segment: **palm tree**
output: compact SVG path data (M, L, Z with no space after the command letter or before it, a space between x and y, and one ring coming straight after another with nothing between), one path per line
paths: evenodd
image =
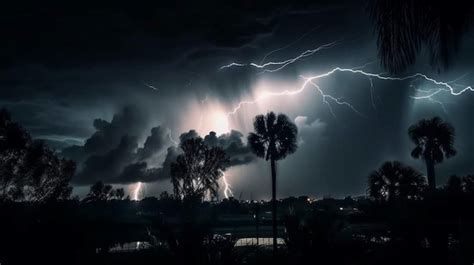
M377 200L384 201L388 201L392 202L396 199L416 199L420 197L425 185L425 181L422 175L412 168L404 165L397 161L392 161L390 162L385 162L379 169L372 172L368 178L369 185L368 190L370 196Z
M408 132L411 139L415 145L416 145L411 154L415 158L422 158L425 162L427 169L427 175L429 187L432 191L436 188L435 173L434 165L443 162L444 158L448 158L453 156L457 153L454 147L454 142L455 130L449 123L443 122L441 118L435 117L429 120L423 119L409 128Z
M297 147L297 128L289 119L286 115L282 114L276 115L272 112L270 112L265 115L259 115L255 117L254 124L254 132L249 133L248 138L248 143L253 153L260 157L271 161L272 187L273 243L273 253L276 254L277 242L277 215L276 192L276 161L284 158L288 155L296 151Z
M466 30L473 11L474 2L462 0L441 1L423 0L370 0L369 7L377 36L378 53L384 67L391 72L401 72L416 62L416 57L425 45L429 53L431 64L439 69L448 67L452 59L453 53L458 47Z

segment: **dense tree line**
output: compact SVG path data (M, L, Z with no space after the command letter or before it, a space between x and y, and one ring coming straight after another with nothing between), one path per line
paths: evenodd
M72 190L69 182L74 174L76 167L74 161L61 158L52 150L46 146L44 142L39 140L33 140L27 131L20 125L12 120L9 112L2 108L0 111L0 200L28 201L43 202L53 200L64 200L70 197Z

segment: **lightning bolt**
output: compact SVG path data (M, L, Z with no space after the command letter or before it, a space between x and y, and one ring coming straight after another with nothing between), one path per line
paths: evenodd
M306 90L306 89L310 83L315 90L322 96L322 101L326 104L331 114L335 117L335 113L330 102L332 102L338 105L346 106L360 116L365 117L361 112L356 109L353 105L348 102L341 99L333 96L324 92L318 85L309 78L302 76L301 77L306 80L303 85L299 88L294 90L285 90L278 92L265 92L261 94L253 100L247 100L241 101L231 111L227 113L227 116L234 115L245 105L252 105L271 97L286 96L291 96L299 94Z
M449 92L453 96L457 96L461 95L466 92L474 92L474 88L471 86L465 86L458 90L454 89L456 85L451 85L450 82L445 82L436 80L422 73L417 73L403 77L399 77L385 76L381 74L367 72L359 69L346 68L337 67L325 73L307 78L305 83L322 78L329 76L337 72L349 72L355 74L359 74L371 78L375 78L381 80L397 81L401 81L419 78L435 85L439 88L432 90L432 92L425 95L419 96L413 96L412 99L427 99L436 95L442 92Z
M145 82L141 82L144 83L142 84L156 91L159 89L157 88L156 87Z
M414 88L417 93L422 95L410 96L415 100L426 100L440 105L445 112L446 110L444 103L434 97L441 93L448 93L454 96L459 96L466 92L474 92L473 86L465 86L455 83L467 75L467 74L448 82L439 81L422 73L417 73L402 77L395 77L387 75L383 73L373 73L364 71L363 68L373 62L370 62L360 67L350 68L337 67L325 73L309 77L299 76L305 80L303 84L299 89L276 92L267 92L251 100L240 101L231 111L226 114L233 115L245 105L251 105L270 97L295 95L304 91L309 84L322 96L322 100L328 107L332 115L335 116L331 103L346 106L359 115L364 116L350 103L326 93L315 83L316 80L333 75L337 72L347 72L360 75L367 77L370 83L370 92L372 107L377 112L377 106L375 102L373 79L389 81L397 81L412 80L411 85L416 81L423 80L436 86L436 88L427 92ZM259 73L271 73L279 71L283 69L287 66L314 54L319 51L331 48L340 43L336 41L320 46L314 49L307 50L295 57L281 61L272 61L264 63L266 58L270 55L276 52L289 47L303 38L307 34L314 30L312 30L293 42L285 46L267 53L259 64L254 62L248 63L241 63L233 62L227 65L222 66L218 69L222 70L233 67L244 67L248 66L263 70Z
M418 96L410 96L412 99L417 100L427 100L432 103L440 105L440 106L445 113L447 113L447 111L445 105L442 101L435 99L436 95L442 92L448 92L451 90L441 88L424 90L426 89L415 88L416 93L418 94L422 94Z
M369 77L368 79L370 83L370 93L372 106L375 111L377 111L376 102L375 104L374 95L374 86L372 78Z
M333 109L331 105L328 101L328 99L333 102L339 105L343 105L346 106L353 111L359 115L363 117L367 117L360 112L351 104L345 101L344 101L340 98L336 98L328 94L325 94L319 86L315 83L311 81L309 83L321 94L323 102L327 105L331 113L335 118L336 116Z
M261 64L263 64L265 62L266 58L270 56L270 55L282 50L286 49L290 47L303 39L308 35L315 31L317 29L321 27L319 26L317 26L313 28L299 37L299 38L292 42L284 46L271 51L266 54L265 54L260 63Z
M232 62L232 63L220 67L219 70L223 70L227 68L230 68L235 66L240 67L246 66L247 64L238 63Z
M336 67L326 72L321 74L308 77L300 76L304 81L300 88L293 90L286 90L278 92L266 92L251 100L240 101L227 115L234 115L245 105L252 105L271 97L288 96L299 94L303 92L310 85L315 88L318 93L322 95L323 101L328 107L333 116L334 112L330 103L346 106L357 114L364 117L364 115L348 102L330 95L326 93L317 85L316 81L330 76L338 72L345 73L349 73L363 76L369 78L371 89L372 104L374 108L376 107L373 98L373 79L387 81L423 80L436 86L436 88L429 90L424 90L416 89L423 95L411 96L412 99L417 100L428 100L434 103L440 104L444 110L446 110L444 104L433 97L441 93L448 93L453 96L459 96L467 92L474 92L474 88L471 86L464 86L457 84L452 84L452 81L448 82L439 81L422 73L417 73L401 77L388 76L381 73L373 73L365 71L359 68L348 68Z
M322 50L328 49L333 47L340 43L340 41L335 41L330 43L322 45L316 48L307 50L295 57L282 61L272 61L262 64L258 64L253 62L246 64L233 62L227 65L221 66L218 70L222 70L233 67L239 67L250 66L259 69L264 69L259 73L267 73L267 72L271 73L282 70L287 66L292 64L306 57L312 56L314 54ZM270 67L272 69L266 69Z
M352 68L345 68L337 67L325 73L308 78L309 81L329 76L337 72L351 72L355 74L361 74L369 78L376 78L382 80L400 81L420 78L448 89L452 95L457 96L469 90L474 91L473 86L467 86L459 91L455 91L454 87L449 84L464 78L467 74L464 75L452 81L446 82L438 81L422 73L418 73L403 77L398 77L386 76L380 73L371 73L360 70L373 62L370 62L360 67ZM227 65L222 66L218 69L222 70L227 68L236 67L250 66L261 69L265 72L275 72L281 70L286 67L286 66L304 58L310 56L319 51L331 48L342 42L340 41L336 41L322 45L314 49L307 50L295 57L282 61L270 62L258 64L253 62L246 64L233 62ZM287 47L285 47L272 51L266 55L262 61L270 54ZM277 68L269 69L265 69L272 66L278 66ZM453 85L457 87L457 84Z
M132 199L136 201L138 201L141 194L142 184L141 182L138 182L134 190Z
M225 198L233 197L234 196L232 190L231 191L231 186L227 181L226 176L224 172L222 172L223 174L222 178L225 186L224 189L224 194Z

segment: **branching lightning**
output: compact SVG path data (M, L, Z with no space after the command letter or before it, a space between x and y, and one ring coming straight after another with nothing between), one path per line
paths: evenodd
M424 79L424 80L440 87L439 89L434 92L430 94L425 96L424 98L435 95L442 91L448 91L454 96L458 96L468 91L474 92L474 88L471 86L467 86L462 89L457 91L454 87L447 82L438 81L422 73L415 73L415 74L402 77L385 76L381 74L365 72L364 70L337 67L325 73L307 78L305 83L322 78L327 77L337 72L349 72L354 74L358 74L374 78L381 80L398 81L402 81L407 80L418 78Z
M349 102L334 96L327 93L318 85L317 81L324 78L331 76L337 73L349 73L362 76L367 78L370 86L369 89L372 108L377 112L377 106L374 93L374 80L389 81L404 81L408 80L412 81L410 86L415 88L416 95L410 97L415 100L427 100L433 103L439 104L446 113L446 109L444 103L434 97L439 94L447 93L453 96L459 96L467 92L474 92L473 86L466 86L455 83L466 75L448 82L439 81L425 74L419 72L414 74L400 77L391 76L386 73L375 73L362 70L371 62L362 66L351 68L336 67L326 72L312 76L299 76L304 80L301 86L293 90L285 90L277 92L265 92L260 94L254 98L241 101L230 111L227 114L227 116L234 115L242 108L247 105L253 105L269 98L291 96L299 94L303 92L309 87L313 88L317 93L321 95L322 101L326 105L333 116L336 116L333 108L334 104L346 107L358 115L363 117L367 117L362 113L353 105ZM270 52L265 55L260 63L241 63L233 62L227 65L221 66L219 70L235 67L251 67L261 69L261 73L273 73L282 70L287 66L312 55L322 50L331 48L338 44L338 42L332 42L304 52L293 58L281 61L273 61L265 62L265 59L271 54L291 46L294 42L288 45ZM435 86L434 89L424 90L414 87L412 83L421 80ZM226 198L234 195L224 173L223 180L225 186L224 190L224 194Z
M266 58L275 53L283 50L286 49L300 41L320 27L321 26L318 26L313 28L309 31L300 36L299 38L292 42L284 46L271 51L266 54L265 54L260 63L261 64L263 64L265 62Z
M307 50L297 56L296 57L281 61L271 61L266 63L260 64L253 62L246 64L233 62L227 65L221 66L218 70L222 70L233 67L241 67L250 66L259 69L264 69L259 73L267 73L267 72L271 73L279 71L283 69L287 66L294 63L299 60L312 55L322 50L331 48L339 44L338 40L330 43L322 45L316 48Z
M416 80L421 79L436 86L436 88L428 90L424 90L416 89L416 91L421 93L421 95L411 96L412 99L417 100L422 100L424 99L434 103L440 104L445 111L445 107L443 103L435 98L435 96L441 93L448 93L453 96L459 96L467 92L474 92L474 88L471 86L464 86L457 84L452 84L453 81L445 82L436 80L422 73L417 73L401 77L386 76L385 74L367 72L358 68L346 68L336 67L327 72L317 75L308 77L300 76L304 81L302 85L298 89L292 90L286 90L279 92L269 92L262 94L254 99L241 101L229 112L226 114L231 115L235 114L245 105L250 105L255 104L270 97L281 96L288 96L302 93L309 85L312 85L322 97L323 101L328 107L333 116L334 112L329 101L339 105L344 105L360 116L365 116L350 103L325 93L316 83L316 81L332 75L338 72L357 74L368 78L370 83L372 102L374 109L376 108L373 92L373 79L376 79L386 81L395 81Z
M434 89L426 90L415 88L417 95L410 97L415 100L427 100L433 103L438 103L446 112L445 104L434 97L441 93L448 93L453 96L459 96L466 92L474 92L473 86L466 86L455 83L464 78L467 74L448 82L439 81L420 72L402 77L395 77L387 75L384 73L373 73L362 70L372 61L362 66L351 68L336 67L329 71L321 74L309 77L300 76L305 80L303 84L300 88L293 90L286 90L279 92L268 92L260 95L254 99L241 101L227 114L232 116L245 105L251 105L271 97L280 96L288 96L298 94L304 91L309 84L322 96L322 100L328 107L330 112L335 116L333 109L330 102L340 105L344 105L359 115L364 116L351 104L324 92L315 81L332 75L338 72L346 72L361 75L367 77L370 83L370 92L372 107L376 112L377 109L374 94L374 86L373 79L389 81L398 81L411 80L413 82L420 80L430 83L436 87ZM273 61L265 62L266 58L273 53L289 47L314 30L313 29L295 41L281 48L271 51L264 56L260 63L251 62L249 63L241 63L233 62L227 65L222 66L218 69L222 70L233 67L252 67L263 70L259 73L271 73L279 71L283 69L287 66L314 54L319 51L331 48L338 44L338 40L318 47L314 49L307 50L295 57L281 61Z
M309 83L314 87L318 90L317 91L321 94L323 102L327 105L332 115L335 117L335 114L330 103L327 101L328 99L334 102L339 105L343 105L346 106L354 112L359 115L363 117L365 117L365 115L364 115L360 112L351 104L345 101L344 101L340 98L336 98L330 95L324 93L319 86L315 83L311 81ZM303 77L301 77L305 79L307 78Z
M278 96L290 96L299 94L303 92L308 86L309 83L322 97L323 102L328 106L329 110L334 117L335 115L330 101L338 105L342 105L347 107L359 115L365 117L361 112L356 109L353 105L345 101L340 98L337 98L324 92L311 78L307 78L303 76L300 76L306 80L300 88L293 90L286 90L278 92L266 92L261 94L256 98L252 100L245 100L238 103L236 107L232 108L234 109L226 114L229 116L234 115L245 105L252 105L257 103L268 98Z
M225 198L233 197L234 196L232 191L231 188L230 184L228 183L226 177L225 172L222 172L223 174L222 178L224 183L224 194Z

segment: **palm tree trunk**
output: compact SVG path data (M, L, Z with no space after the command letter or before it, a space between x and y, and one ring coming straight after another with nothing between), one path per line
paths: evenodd
M431 190L435 190L436 188L435 172L433 160L432 162L430 159L426 159L427 172L427 176L429 188Z
M273 253L274 257L276 255L277 245L277 212L276 191L276 170L275 161L272 157L271 159L271 163L272 183L272 215L273 235Z

